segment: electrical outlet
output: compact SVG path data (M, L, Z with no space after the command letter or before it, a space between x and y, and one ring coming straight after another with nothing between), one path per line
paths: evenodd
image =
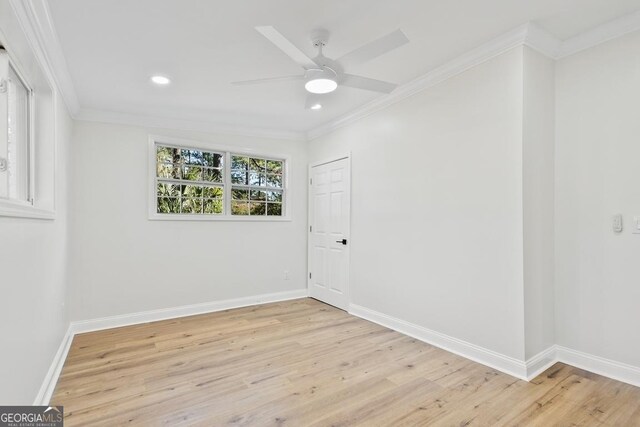
M633 228L633 233L636 234L640 234L640 216L636 216L634 217Z
M284 272L284 280L289 280L290 278L289 272L290 271L286 270Z

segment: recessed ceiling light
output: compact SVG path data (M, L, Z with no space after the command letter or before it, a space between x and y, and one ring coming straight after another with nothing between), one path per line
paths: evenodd
M322 94L329 93L335 90L338 86L336 81L331 79L325 78L320 78L316 79L308 80L305 86L306 90L312 93L317 94Z
M320 104L315 104L310 107L313 110L320 110L322 107L322 105Z
M158 85L167 85L170 83L170 79L168 77L160 75L155 75L151 77L151 81L154 83Z

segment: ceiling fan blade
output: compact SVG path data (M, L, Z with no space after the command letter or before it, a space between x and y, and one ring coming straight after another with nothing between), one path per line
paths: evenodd
M386 93L391 93L397 86L396 84L383 81L355 75L348 74L344 74L340 85L372 91Z
M303 75L297 75L295 76L287 76L267 78L251 80L239 81L231 82L231 84L236 85L246 85L277 82L288 81L296 81L305 79Z
M362 46L348 53L337 59L337 60L343 67L347 68L351 66L364 63L397 48L409 42L409 41L405 34L399 29L398 30Z
M260 26L254 28L281 50L302 67L305 69L318 68L318 65L303 52L299 49L272 26Z

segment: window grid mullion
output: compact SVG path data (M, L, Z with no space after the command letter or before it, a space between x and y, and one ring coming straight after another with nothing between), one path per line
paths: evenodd
M223 190L224 204L223 209L224 215L231 215L231 193L232 189L231 180L231 152L225 152L224 175L225 189Z
M179 185L193 185L209 187L223 187L225 183L219 182L202 181L188 180L184 180L169 178L156 177L159 182L163 183L167 183Z

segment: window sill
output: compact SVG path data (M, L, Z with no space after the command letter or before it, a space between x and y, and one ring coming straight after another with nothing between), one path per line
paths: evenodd
M23 218L32 219L55 220L55 212L51 210L40 209L24 203L8 200L0 200L0 217Z
M244 222L291 222L292 218L289 216L282 217L242 216L238 216L222 215L218 216L208 215L183 215L161 214L150 214L148 219L154 221L221 221Z

